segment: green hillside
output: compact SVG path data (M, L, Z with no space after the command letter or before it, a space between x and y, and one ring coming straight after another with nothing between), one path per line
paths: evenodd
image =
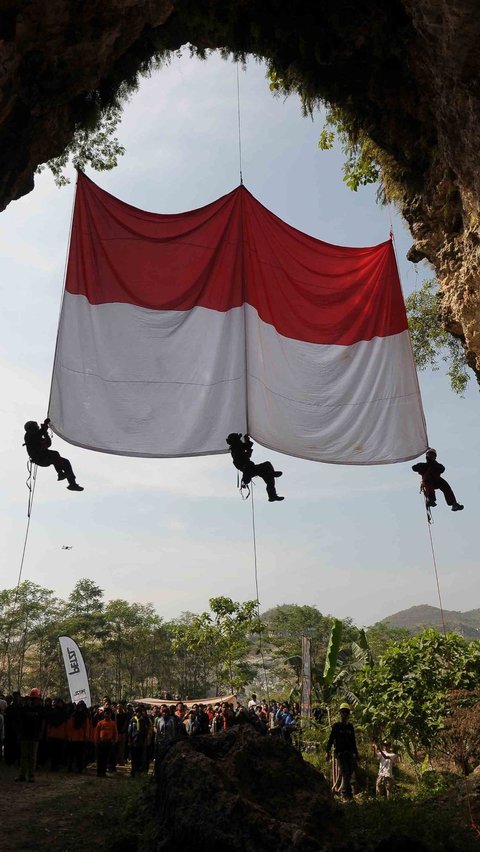
M441 613L439 608L424 604L412 607L388 616L381 621L391 627L398 627L407 629L414 635L429 627L442 631L443 627ZM444 620L447 631L454 631L468 639L480 639L480 607L464 612L444 610Z

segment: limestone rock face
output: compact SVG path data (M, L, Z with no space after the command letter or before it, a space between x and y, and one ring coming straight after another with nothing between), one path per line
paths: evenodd
M226 848L232 852L321 852L346 850L350 848L342 841L341 814L334 810L331 791L324 777L301 758L298 752L280 738L262 736L247 723L218 735L187 738L168 744L156 774L157 788L156 818L159 838L158 852L175 852L179 849L194 849L199 852Z
M3 0L0 4L0 161L2 165L0 179L0 211L11 200L26 194L33 188L33 172L38 165L60 154L71 139L77 122L84 117L85 99L108 75L113 76L118 65L117 86L122 80L127 68L122 68L122 60L139 39L145 28L155 28L162 24L172 11L173 5L170 0L67 0Z
M480 18L477 0L338 0L334 3L311 4L310 0L296 0L296 4L271 0L90 0L1 0L0 11L0 208L32 189L35 166L60 154L71 139L76 125L84 123L92 93L101 92L102 103L144 61L157 52L173 50L188 42L202 49L220 47L266 58L281 78L293 74L301 91L341 108L381 151L385 173L413 233L412 260L427 258L436 270L443 295L442 312L447 328L463 340L469 362L480 377L480 171L478 167L478 141L480 134Z
M478 49L480 34L480 20L476 0L405 0L405 7L412 20L416 35L413 71L420 95L419 112L424 115L431 114L435 137L427 168L417 192L405 192L403 210L415 240L415 246L435 267L442 291L442 314L446 327L464 341L468 362L480 377L480 180L478 138L480 123L480 53Z

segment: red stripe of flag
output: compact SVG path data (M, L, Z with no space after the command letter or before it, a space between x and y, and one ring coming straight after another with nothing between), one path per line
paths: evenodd
M408 327L393 248L390 240L373 247L357 248L335 246L309 236L288 225L264 207L242 186L210 204L186 213L166 215L143 211L121 201L98 187L80 172L78 181L66 285L67 292L86 297L91 304L124 303L150 309L187 311L199 307L225 312L246 302L255 308L263 321L273 326L283 336L312 343L350 345L359 341L398 334Z

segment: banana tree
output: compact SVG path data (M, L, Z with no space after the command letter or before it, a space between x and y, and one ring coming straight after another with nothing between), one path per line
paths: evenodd
M365 667L372 665L372 656L365 633L362 629L359 635L358 642L352 640L347 647L342 647L343 623L338 619L333 619L326 655L323 673L317 671L314 675L314 682L313 687L318 699L326 708L329 724L331 724L330 710L329 706L334 696L341 692L343 699L353 706L357 705L359 699L350 688L350 684Z

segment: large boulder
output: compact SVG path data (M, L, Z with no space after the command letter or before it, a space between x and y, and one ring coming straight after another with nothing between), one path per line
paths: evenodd
M158 852L194 849L198 852L227 849L231 852L292 852L318 852L329 849L342 850L341 814L334 804L329 786L323 775L306 762L294 748L280 738L262 736L249 725L237 727L216 736L201 736L175 741L166 748L157 768L157 788L156 811L159 833Z

